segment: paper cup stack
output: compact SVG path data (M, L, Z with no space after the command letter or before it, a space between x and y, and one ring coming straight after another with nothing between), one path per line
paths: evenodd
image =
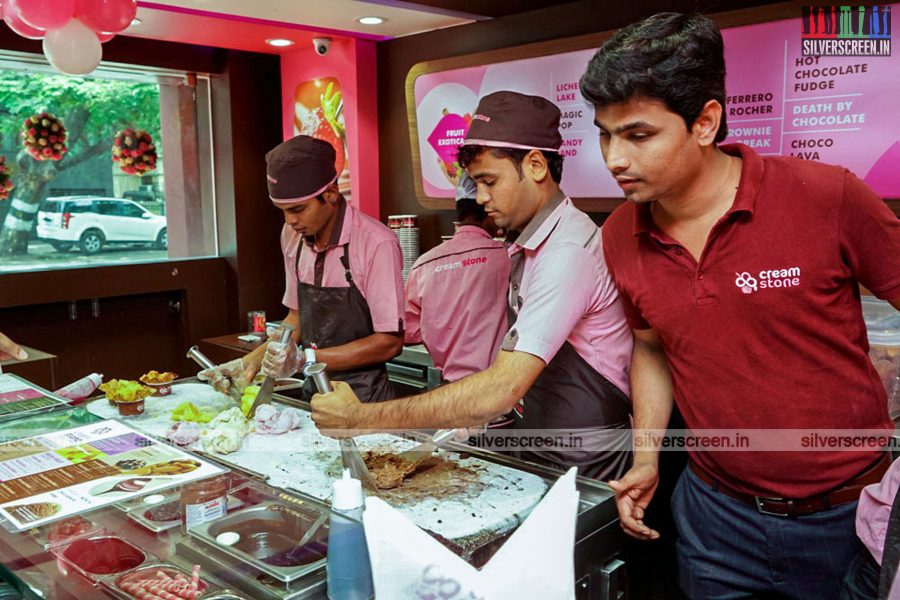
M389 226L397 235L400 243L403 259L403 266L402 273L403 281L406 282L409 271L420 255L419 234L417 215L395 215L387 217Z

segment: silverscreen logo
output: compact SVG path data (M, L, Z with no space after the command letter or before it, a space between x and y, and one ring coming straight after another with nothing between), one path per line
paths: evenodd
M807 56L891 56L891 6L853 6L807 5L802 7L801 23L802 55Z

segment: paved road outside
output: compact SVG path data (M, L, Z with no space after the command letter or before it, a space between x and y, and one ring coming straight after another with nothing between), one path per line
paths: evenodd
M147 245L121 246L112 245L104 247L95 255L85 255L76 249L66 252L59 252L47 243L30 241L27 255L7 256L0 256L0 273L22 272L107 265L116 265L137 262L153 262L169 260L168 251L155 249Z

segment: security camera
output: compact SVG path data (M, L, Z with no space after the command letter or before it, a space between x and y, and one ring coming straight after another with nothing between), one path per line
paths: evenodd
M313 39L313 46L315 51L318 55L323 56L327 54L331 46L332 40L330 37L318 37Z

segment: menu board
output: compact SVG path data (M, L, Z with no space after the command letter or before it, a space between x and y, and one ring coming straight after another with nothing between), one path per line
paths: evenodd
M0 521L7 530L19 531L145 494L153 490L161 490L223 472L221 468L146 436L116 420L106 420L91 424L35 436L0 444Z
M10 418L41 411L68 403L65 399L55 395L46 390L10 373L0 373L0 421Z
M800 7L796 18L723 30L727 70L725 110L730 133L726 143L740 141L762 154L791 156L847 166L885 198L900 198L900 111L895 110L900 91L900 61L890 57L802 57ZM479 98L495 91L508 90L546 97L560 107L564 163L562 189L574 198L622 198L622 192L604 166L593 112L579 93L578 82L595 48L554 55L429 73L418 76L413 83L422 190L430 198L452 198L459 167L456 163L457 146L461 145Z

